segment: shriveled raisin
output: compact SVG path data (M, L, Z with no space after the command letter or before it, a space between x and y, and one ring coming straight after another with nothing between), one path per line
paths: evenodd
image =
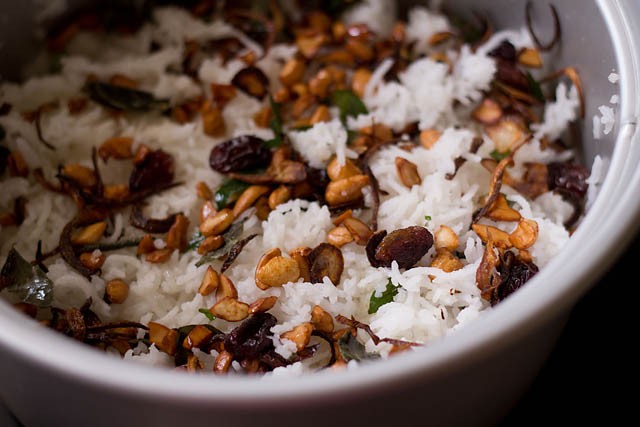
M553 162L547 165L548 174L547 179L549 190L557 192L575 208L573 214L564 224L567 228L571 228L578 220L584 209L585 198L588 187L588 183L586 181L589 176L589 171L581 165L574 163L567 163Z
M570 163L552 162L547 165L548 171L548 185L550 190L554 190L563 194L570 194L582 199L586 194L588 187L586 180L589 176L589 171L584 167L576 163Z
M491 304L495 305L506 298L521 287L539 271L538 267L534 263L522 261L515 256L513 252L507 251L503 256L500 263L497 268L500 279L500 284L491 296Z
M141 191L169 184L173 181L175 168L174 160L171 155L160 149L155 151L150 151L136 164L130 176L129 183L130 191L135 193Z
M510 62L515 63L517 58L517 54L515 46L507 40L502 41L497 47L491 50L488 54L489 56L502 59Z
M251 316L230 332L226 337L224 341L224 348L233 354L236 359L252 359L257 357L271 349L273 345L270 329L277 323L277 319L272 315L268 313L258 313Z
M405 228L396 230L385 236L380 242L375 251L375 260L379 262L381 266L390 267L393 261L397 261L399 268L409 269L424 256L433 244L433 236L426 228L418 226L412 226Z
M265 142L260 138L250 135L245 135L236 137L217 145L212 149L209 160L211 168L216 171L221 173L240 172L267 167L271 160L271 151L265 146Z

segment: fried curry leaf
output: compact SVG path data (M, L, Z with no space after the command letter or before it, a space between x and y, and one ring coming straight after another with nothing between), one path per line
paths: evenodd
M205 308L200 308L198 311L207 317L208 320L212 321L216 319L216 315L215 317L210 310L211 309Z
M189 251L197 249L202 242L205 238L205 236L199 231L197 231L191 238L188 242L186 247L184 251L186 252Z
M92 100L104 106L118 110L143 112L155 110L158 111L165 111L170 107L169 100L165 99L157 99L149 92L124 87L101 82L94 81L86 84L84 90Z
M223 209L236 201L237 199L244 190L250 186L250 184L235 179L231 179L226 181L219 187L214 196L214 201L216 204L217 209Z
M229 229L221 236L224 238L224 245L216 250L208 253L201 257L201 258L196 264L197 267L213 261L214 260L222 258L228 254L234 247L239 240L244 228L243 221L239 221L231 225Z
M379 358L379 355L366 352L364 345L357 340L351 333L345 333L338 341L337 349L339 352L342 359L346 362L353 360L359 361L369 359L375 359Z
M544 94L539 83L533 77L530 72L526 72L525 74L527 81L530 93L539 101L543 103L547 101L546 100Z
M95 250L99 250L103 252L108 251L118 250L119 249L138 246L140 244L141 238L135 238L131 239L124 239L111 243L103 243L89 244L85 245L77 249L81 252L91 252Z
M394 298L398 293L399 286L394 285L390 279L389 279L385 289L382 293L378 295L376 291L371 294L369 307L368 312L370 315L376 313L381 306L386 304L392 302Z
M50 307L53 296L53 282L49 279L44 271L37 265L32 265L27 261L12 247L9 253L6 261L0 273L0 290L5 288L19 297L22 302L35 305L39 307Z
M271 129L274 133L274 138L265 142L265 145L269 148L277 148L282 144L283 140L283 125L281 113L281 104L274 101L270 95L269 99L270 105L273 115L273 117L270 121L269 125Z
M340 112L340 118L343 123L345 123L348 117L355 117L361 114L367 114L368 110L360 98L355 93L350 90L336 90L332 95L332 104L338 107Z

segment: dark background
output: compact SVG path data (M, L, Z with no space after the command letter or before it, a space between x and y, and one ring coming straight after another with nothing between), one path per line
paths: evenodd
M640 403L637 381L640 361L637 348L640 340L638 316L640 309L636 303L639 293L638 267L640 263L640 235L618 261L583 298L576 306L556 348L528 392L499 426L504 427L528 425L552 425L588 423L587 425L638 425Z

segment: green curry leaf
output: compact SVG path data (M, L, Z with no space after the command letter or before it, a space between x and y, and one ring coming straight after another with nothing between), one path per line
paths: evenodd
M336 90L332 95L332 104L338 107L340 114L340 119L344 124L348 117L355 117L361 114L367 114L368 111L365 105L359 97L355 93L350 90Z
M235 202L240 195L250 184L235 179L231 179L226 181L219 187L214 196L214 201L216 204L217 209L223 209Z
M386 304L392 302L394 298L398 293L399 286L394 285L390 278L385 289L382 293L378 295L376 291L371 294L369 307L368 312L370 315L376 313L381 306Z

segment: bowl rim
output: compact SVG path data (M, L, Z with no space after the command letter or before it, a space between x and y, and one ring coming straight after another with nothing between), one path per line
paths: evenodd
M637 57L627 53L638 51L640 31L630 23L631 8L640 8L619 0L595 0L612 37L620 78L620 103L618 131L613 155L599 194L583 221L561 252L536 277L536 286L524 287L501 304L450 336L433 342L428 348L401 354L384 362L384 370L377 364L363 364L356 369L347 369L339 375L328 372L320 372L286 381L280 378L221 377L212 382L209 376L190 375L135 363L124 363L116 358L105 357L103 353L66 339L34 322L28 321L5 302L0 300L0 315L5 327L0 328L0 344L4 351L8 351L33 364L81 383L93 383L120 393L181 402L224 402L231 405L250 401L256 404L285 404L310 398L318 402L347 396L355 391L368 392L451 372L492 354L534 330L544 319L551 320L577 301L625 248L637 230L640 217L640 198L634 196L640 188L640 170L635 170L640 154L640 138L635 134L639 111L640 68ZM585 269L560 268L577 256ZM38 342L37 346L23 344Z

